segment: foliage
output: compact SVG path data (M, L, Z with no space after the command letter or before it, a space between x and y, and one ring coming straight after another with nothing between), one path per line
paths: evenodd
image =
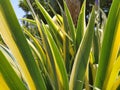
M58 6L57 5L57 1L55 0L39 0L39 1L46 10L52 17L53 15L53 14L49 6L50 4L52 6L54 10L58 13L60 13L60 10ZM23 17L29 18L27 19L32 19L32 15L31 15L29 7L27 3L26 4L26 0L20 0L19 3L19 7L23 9L26 13L27 14ZM40 18L45 21L43 16L40 11L35 2L35 0L30 0L30 2L35 12L39 17ZM62 5L62 0L58 0L61 5Z
M99 15L98 11L102 12L100 8L96 9L96 6L93 6L89 20L88 24L86 24L85 20L86 0L84 2L81 8L79 15L77 27L75 27L68 8L64 1L64 10L60 7L62 15L56 14L53 9L54 16L53 19L41 4L40 4L38 0L35 0L36 5L43 15L46 20L45 24L37 15L33 9L31 3L27 0L26 1L30 9L34 19L27 19L23 18L22 20L30 23L37 28L33 29L39 33L35 34L29 32L28 28L24 26L22 28L19 24L11 5L9 0L0 0L0 34L5 44L0 44L0 90L3 86L7 90L16 90L16 88L22 90L33 90L37 89L46 90L48 89L53 90L73 90L92 89L96 90L103 89L109 90L111 89L115 90L115 89L119 88L120 82L120 77L119 73L120 65L120 56L119 52L120 44L120 35L119 37L120 31L120 4L119 0L113 0L111 8L108 17L107 21L102 28L99 25L97 16Z
M60 8L58 7L57 0L39 0L39 1L46 10L51 16L55 16L54 15L51 10L49 6L50 5L57 13L61 15ZM20 0L19 3L19 7L23 9L26 13L24 17L28 18L29 19L33 18L31 17L33 16L29 13L28 15L28 12L30 12L29 6L27 4L25 0ZM107 16L112 2L112 0L106 0L102 1L98 0L100 1L100 6L101 8L105 13ZM86 6L86 19L88 22L88 17L91 11L92 7L92 5L94 5L95 0L87 0L86 3L87 1ZM38 14L40 18L44 21L45 21L44 18L41 13L37 7L36 3L35 5L35 0L30 0L30 1L32 5L34 10L35 10L36 14ZM68 0L68 3L67 0L66 1L67 4L72 3L72 4L76 3L77 0L76 0L72 0L72 2ZM63 8L64 7L63 4L63 0L58 0L60 4L62 7ZM80 5L79 6L81 7L84 0L79 0L77 1L80 1ZM68 7L70 10L70 8L74 10L74 7Z

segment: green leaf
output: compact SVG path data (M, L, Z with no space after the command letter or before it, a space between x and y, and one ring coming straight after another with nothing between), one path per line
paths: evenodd
M31 36L33 35L31 34L25 29L24 28L25 33L33 40L33 45L28 39L28 42L32 49L34 54L36 54L36 57L39 58L37 61L42 72L46 75L47 75L47 77L49 80L50 83L54 89L56 85L56 84L54 79L52 79L56 77L53 75L53 68L51 68L50 60L48 59L46 53L44 51L45 47L44 49L45 46L44 45L42 46L40 45L38 41L37 41L35 37ZM44 39L44 37L41 38ZM49 81L46 82L47 84L48 82ZM48 53L47 50L46 52ZM45 40L44 41L45 43ZM53 67L53 64L52 65Z
M4 55L12 67L15 71L16 73L19 77L19 78L23 78L21 74L18 66L16 60L13 56L10 50L4 46L2 45L0 45L0 50Z
M50 27L54 30L55 34L56 33L59 31L57 26L55 24L52 19L48 13L39 2L38 0L35 0L38 7L45 18Z
M0 90L10 90L9 86L7 84L4 79L4 78L1 73L0 71Z
M44 65L46 61L46 57L42 47L39 43L36 38L32 36L32 34L28 32L29 31L24 28L24 32L32 39L35 47L35 50L36 48L39 53L37 55L39 56L42 63Z
M70 73L70 69L69 71L70 67L70 52L69 54L70 48L73 49L72 44L70 47L70 40L65 36L64 35L63 42L63 57L64 59L67 72ZM64 29L66 33L69 33L69 26L67 20L67 18L64 12L62 13L64 25ZM74 56L74 55L73 54L73 56Z
M30 22L32 24L36 25L36 24L35 20L32 19L22 18L19 20Z
M97 29L94 33L93 42L93 46L94 58L95 58L94 61L95 64L98 64L99 56L100 48L100 44L101 46L99 39L98 31Z
M0 24L1 28L0 26L0 32L2 36L3 39L12 52L20 66L22 74L24 74L23 76L27 83L30 88L46 90L46 86L45 85L39 69L38 68L35 61L29 46L27 42L20 26L14 12L9 0L4 0L0 1L0 22L1 20ZM11 22L12 20L12 24Z
M115 60L116 59L119 48L119 45L120 37L118 38L116 38L118 34L118 37L120 33L120 29L116 27L120 26L119 25L120 19L120 2L117 0L113 0L112 5L110 9L110 11L108 17L107 23L105 28L103 40L102 45L100 56L98 70L97 69L97 74L96 79L94 84L96 88L97 87L101 89L106 89L106 86L108 82L111 71Z
M67 6L64 0L64 7L67 20L70 32L70 35L72 39L74 44L75 44L75 28L71 15Z
M46 68L50 76L52 83L54 86L53 87L54 89L58 89L58 83L56 71L54 62L52 54L48 41L44 32L45 30L44 31L44 27L39 21L35 21L37 22L37 26L40 28L38 28L42 38L41 37L43 44L43 48L44 48L47 59L46 60L47 63ZM47 26L45 27L48 29L49 29Z
M79 14L77 26L76 37L76 48L78 48L83 37L85 29L86 29L85 16L86 2L86 0L83 2L85 3L83 3Z
M56 47L56 43L55 43L53 38L48 30L45 26L43 26L45 35L46 35L49 45L51 50L55 65L57 76L57 77L59 81L58 80L59 84L59 88L62 90L69 90L68 83L68 79L67 74L63 60L63 59L59 51L57 45Z
M90 19L88 25L86 32L84 36L77 52L73 66L70 78L69 86L70 90L82 90L84 79L85 74L88 61L90 51L91 47L92 40L94 31L95 17L95 11L94 7L93 7Z
M50 16L48 13L39 2L38 0L35 0L38 7L46 20L48 24L50 29L49 30L51 31L53 38L54 36L54 41L55 39L60 50L61 46L60 44L62 43L60 42L63 37L62 37L61 33L62 29L61 31L60 28L56 25L54 21ZM56 16L57 16L57 15L56 14Z
M111 82L114 82L115 78L116 79L119 72L120 66L119 68L120 62L120 55L117 60L116 60L118 53L120 45L120 8L119 11L118 17L119 17L117 21L116 28L116 33L114 37L114 42L112 47L112 51L110 59L110 62L108 68L109 66L108 71L108 72L111 71L110 75L109 76L108 78L107 76L105 80L107 81L105 84L105 88L106 88L110 89L113 83Z
M27 90L27 89L23 83L17 75L11 66L6 58L0 50L0 72L4 78L4 79L11 90L17 90L15 89L23 90Z

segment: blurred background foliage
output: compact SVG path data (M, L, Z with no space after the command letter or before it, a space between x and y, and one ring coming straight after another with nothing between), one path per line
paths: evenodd
M57 12L55 13L61 14L60 8L59 7L57 3L57 1L59 2L63 9L63 0L40 0L39 1L48 12L53 18L54 15L49 6L49 5L53 7L52 8ZM19 7L22 8L25 12L26 14L22 17L25 17L31 19L32 19L32 14L31 16L30 10L28 6L25 1L26 0L20 0L19 3ZM100 0L100 7L106 14L107 15L108 15L109 9L111 5L112 1L113 0ZM40 18L45 22L46 22L43 16L35 3L35 0L30 0L31 4L32 4L33 8L35 11L35 12L39 17ZM87 18L88 20L88 16L91 11L92 7L93 3L94 5L95 0L87 0L86 11L86 19L88 22ZM71 4L74 5L74 3L79 4L77 3L81 4L77 6L80 7L81 7L81 6L84 0L71 0L73 1L69 0L66 0L67 4L73 3ZM71 7L67 7L70 8L68 9L73 8L74 11L76 11L74 9L80 9L76 7L77 8ZM77 16L75 14L75 12L73 12L74 15L72 16ZM25 23L26 22L22 23L25 24ZM73 18L75 17L71 17ZM78 11L79 13L79 10Z
M60 9L58 5L57 4L56 0L39 0L39 1L50 15L53 16L54 15L50 9L49 5L51 5L56 12L59 13L60 13ZM25 12L26 14L22 17L28 17L26 18L32 19L32 15L31 15L29 7L26 2L25 0L20 0L19 3L19 7L23 9ZM35 3L35 0L30 0L31 4L32 5L35 12L39 17L40 18L45 22L45 20L43 16ZM61 5L63 6L63 4L62 0L58 0Z
M53 9L56 13L61 15L61 11L59 6L58 3L59 1L59 3L64 10L63 6L64 8L63 4L63 0L39 0L39 1L43 6L52 18L53 16L54 18L54 14L50 7L54 8ZM80 11L81 6L84 0L65 0L67 4L71 14L75 27L76 27L79 13ZM28 5L27 6L26 0L20 0L19 3L19 7L22 8L25 13L26 14L22 17L24 18L33 19L32 14L30 10L31 10ZM37 34L39 34L36 29L38 28L33 24L30 23L25 20L21 20L22 24L22 26L26 27L34 36L40 36ZM100 1L99 6L100 4L100 7L106 15L105 17L107 16L112 2L112 0L98 0ZM37 6L35 2L35 0L30 0L30 2L37 16L45 23L46 23L46 21L43 15ZM95 1L96 0L86 0L87 4L86 2L86 23L87 23L89 18L92 7L94 5ZM102 23L102 18L101 18L100 22ZM102 15L100 16L102 17Z

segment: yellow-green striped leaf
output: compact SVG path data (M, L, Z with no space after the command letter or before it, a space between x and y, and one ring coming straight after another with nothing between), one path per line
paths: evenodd
M20 79L15 72L9 63L6 58L0 50L0 75L1 73L5 81L11 90L17 90L15 89L23 90L27 90L27 86L26 88L22 81L21 79L20 81Z
M79 44L79 48L75 57L75 59L72 70L70 78L69 87L70 90L82 90L84 79L85 74L88 61L90 51L91 47L92 41L94 30L95 16L95 11L94 6L93 8L90 19L88 25L86 32L84 36L80 45Z
M120 2L117 0L113 0L112 5L110 9L110 11L108 17L107 23L105 27L104 35L102 45L100 56L98 70L97 69L97 74L95 82L95 87L97 87L101 89L106 89L107 84L109 79L110 74L113 67L113 65L116 59L119 48L119 43L120 39L119 41L120 38L117 37L117 33L119 36L120 30L120 29L117 29L118 25L120 21L120 16L119 18L120 14L119 15L120 11Z

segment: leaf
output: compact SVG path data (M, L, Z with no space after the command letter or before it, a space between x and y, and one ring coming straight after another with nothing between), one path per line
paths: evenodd
M119 16L118 20L118 24L117 22L116 26L117 24L116 29L116 33L114 39L114 41L112 49L112 53L111 54L109 67L108 72L111 71L111 75L110 76L106 78L107 82L106 86L104 87L107 88L109 89L110 87L111 89L112 83L116 78L116 76L115 73L116 75L119 71L120 67L119 68L120 63L120 59L119 57L117 61L113 62L115 61L114 60L117 58L118 50L119 52L120 42L120 8L119 11L118 18ZM114 62L114 64L112 63ZM113 67L112 68L112 66L113 66ZM111 79L112 79L112 80L111 81Z
M25 18L21 18L20 20L29 22L35 25L36 25L36 24L35 20Z
M18 65L15 58L13 56L10 50L4 46L2 45L0 45L0 50L4 55L14 70L19 77L19 78L23 78L18 67Z
M55 23L48 13L39 2L38 0L35 0L38 7L46 20L48 24L50 29L49 30L51 31L52 35L53 36L55 41L56 41L59 48L60 49L61 49L61 45L60 47L61 42L60 42L62 38L63 38L61 34L60 29Z
M53 32L57 33L59 31L58 28L52 20L52 19L48 13L39 2L38 0L35 0L38 7L45 18L50 27L54 30Z
M83 37L85 29L86 29L85 16L86 2L86 0L83 2L85 3L83 3L79 14L77 26L76 37L76 48L78 48Z
M94 7L93 7L90 19L88 25L86 32L83 38L78 50L76 55L75 58L71 74L70 79L69 86L70 90L82 90L84 79L85 74L88 61L90 51L91 47L92 40L94 31L95 16L95 11Z
M43 79L39 70L37 66L31 51L29 46L27 42L20 26L15 15L11 5L9 1L6 0L2 1L4 0L0 1L0 22L1 20L0 24L1 28L0 26L0 32L1 34L3 39L7 45L10 49L17 61L19 63L20 69L23 75L25 80L29 87L29 88L34 90L36 87L36 89L40 89L45 90L46 88L46 87L44 83ZM11 22L12 20L12 24Z
M54 61L57 74L57 77L59 81L59 86L60 84L59 88L63 90L68 90L69 89L68 84L68 79L66 70L64 64L63 59L55 43L53 38L50 33L46 28L47 27L43 26L45 35L46 35L48 41L52 54Z
M48 64L46 68L47 69L50 76L54 85L54 87L52 88L57 89L59 88L58 85L59 82L57 78L56 70L54 61L51 49L50 48L47 38L44 32L45 31L44 28L45 30L44 25L41 25L41 32L43 44L46 54L47 58L47 62ZM46 26L46 28L47 28L47 27Z
M66 37L68 36L64 36L63 41L63 56L66 68L68 74L69 72L70 74L70 53L69 53L71 49L73 49L72 45L74 44L70 43L70 40ZM62 12L63 19L64 27L64 31L67 33L69 33L69 27L68 23L67 18L64 12ZM72 54L71 52L72 58L74 55L74 51ZM71 38L72 42L73 42L73 41Z
M0 90L5 90L3 89L7 90L11 90L10 89L4 79L0 71Z
M120 14L120 2L118 0L114 0L112 3L108 17L107 23L105 28L103 40L102 45L100 56L98 70L97 69L97 74L96 79L94 84L96 88L97 87L101 89L106 89L106 86L108 82L111 71L115 60L116 59L119 48L119 46L120 36L119 38L117 37L120 33L120 30L118 29L117 29L120 19L119 15L120 16L119 12Z
M33 37L31 33L29 33L24 27L24 32L32 39L34 43L35 49L38 49L36 50L40 53L36 54L39 56L42 63L44 65L46 61L46 57L44 52L43 49L39 43L36 39L37 38Z
M70 35L72 39L74 44L75 44L75 28L71 15L67 6L64 0L64 7L67 20L69 29L70 31Z
M15 89L23 90L27 90L27 89L23 83L21 79L20 81L20 77L19 79L17 75L15 72L12 67L11 67L9 63L1 51L0 52L0 71L5 81L11 90L17 90Z
M119 90L120 88L120 75L114 83L112 87L112 90Z
M110 90L110 88L111 90L115 82L118 77L119 72L120 68L120 56L119 56L114 64L114 65L111 71L111 74L108 81L106 85L106 89ZM119 83L120 85L120 82ZM115 90L115 89L114 88L114 90Z

